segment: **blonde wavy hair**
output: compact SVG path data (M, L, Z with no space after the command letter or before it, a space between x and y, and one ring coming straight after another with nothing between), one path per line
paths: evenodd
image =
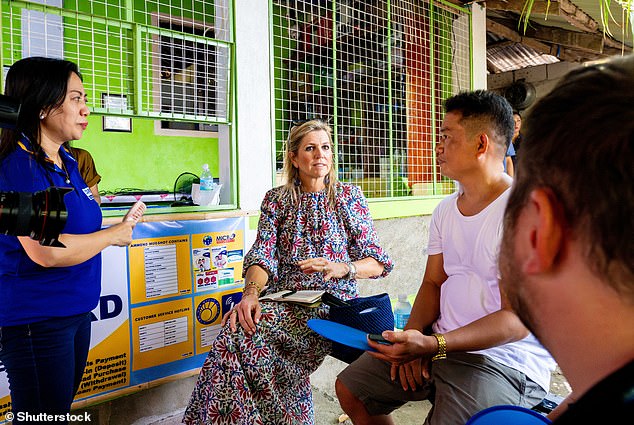
M328 124L320 120L314 119L292 127L286 143L283 172L286 179L284 186L284 192L295 204L299 203L301 192L301 186L299 183L299 170L293 166L291 153L296 157L302 140L308 133L316 131L323 131L327 134L333 154L332 157L332 165L329 174L324 177L325 189L331 207L335 208L336 194L337 176L334 165L335 159L332 136L332 129Z

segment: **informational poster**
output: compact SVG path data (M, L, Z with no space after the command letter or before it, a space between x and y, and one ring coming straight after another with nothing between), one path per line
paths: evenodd
M128 285L127 249L123 247L110 247L102 252L102 289L98 307L93 312L91 334L91 348L89 352L88 360L76 399L81 399L128 386L130 382L130 364L132 356L130 341L129 318Z
M140 223L135 227L133 243L128 247L110 247L102 252L102 289L99 304L92 313L91 346L85 371L75 401L85 401L98 396L101 400L120 395L123 391L202 366L212 343L219 332L222 316L241 299L245 225L245 220L239 217L222 219ZM8 381L0 362L0 423L6 422L6 414L11 411Z
M145 238L134 242L129 248L131 302L135 304L155 300L169 298L179 295L192 293L190 258L191 253L190 246L190 235L173 237L151 238Z

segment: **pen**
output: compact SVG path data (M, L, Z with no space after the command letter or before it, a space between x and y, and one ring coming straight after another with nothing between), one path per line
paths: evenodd
M291 291L281 296L281 298L285 298L297 292L294 290Z

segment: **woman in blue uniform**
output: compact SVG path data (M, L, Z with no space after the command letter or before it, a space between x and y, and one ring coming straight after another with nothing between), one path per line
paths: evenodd
M8 374L14 422L20 422L20 412L31 414L67 414L83 374L90 343L90 311L97 306L100 293L101 265L100 252L108 246L127 246L131 241L135 221L129 220L101 230L102 217L100 208L80 174L75 159L61 146L66 142L80 139L88 124L89 110L80 72L74 63L63 60L32 57L17 61L7 73L5 94L16 98L22 105L16 129L3 129L0 138L0 191L37 192L52 186L72 188L63 199L69 216L59 238L66 248L43 246L28 237L0 236L0 358Z

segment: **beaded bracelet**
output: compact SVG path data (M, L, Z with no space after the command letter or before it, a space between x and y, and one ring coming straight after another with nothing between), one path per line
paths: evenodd
M243 289L243 295L249 295L252 293L256 295L257 296L259 296L260 290L257 283L252 281L251 281L247 283ZM256 290L254 291L256 292L249 291L252 289Z
M432 357L431 362L447 358L446 357L447 350L447 346L446 341L443 335L438 333L431 334L437 339L438 345L438 350L436 355Z

